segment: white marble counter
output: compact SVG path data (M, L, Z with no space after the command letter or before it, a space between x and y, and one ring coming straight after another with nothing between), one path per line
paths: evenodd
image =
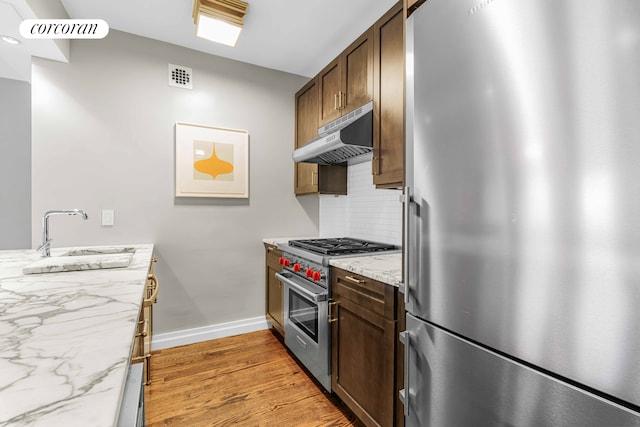
M330 259L330 265L394 286L398 286L402 279L402 253L394 253L390 254L371 255L345 258Z
M114 426L117 422L139 311L142 301L153 245L126 245L137 249L129 266L121 268L24 275L21 269L39 259L39 254L32 250L0 251L0 426L70 427L75 426ZM52 248L52 255L59 255L73 248Z

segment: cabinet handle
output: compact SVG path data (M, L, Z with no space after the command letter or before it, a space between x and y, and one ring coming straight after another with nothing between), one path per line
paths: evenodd
M147 290L146 288L147 297L144 301L144 306L150 306L151 304L156 302L159 289L159 283L155 275L151 274L148 277Z
M366 283L366 280L357 279L357 278L350 276L346 275L348 276L345 276L345 279L355 283L358 284L362 284Z
M157 263L158 259L156 257L152 257L150 261L148 272L150 274L154 274L154 264Z
M338 98L338 94L334 94L334 110L339 110Z
M412 231L411 222L412 218L410 210L412 205L411 186L405 186L403 193L403 217L404 229L403 246L404 250L403 257L403 282L399 286L399 290L403 290L405 307L409 305L410 295L411 290L410 285L410 267L411 269L410 256L414 253L410 248L411 241L410 234Z
M334 318L333 315L333 308L339 303L335 302L330 302L328 308L329 315L328 317L328 321L329 323L333 323L337 321L337 318Z
M134 336L139 337L146 337L148 334L148 327L149 323L148 319L144 319L144 321L141 321L137 323L140 324L142 323L142 330Z
M346 106L346 92L339 91L340 97L339 105L340 109L344 109Z
M311 185L317 185L317 179L313 179L318 176L318 172L312 171L311 174Z

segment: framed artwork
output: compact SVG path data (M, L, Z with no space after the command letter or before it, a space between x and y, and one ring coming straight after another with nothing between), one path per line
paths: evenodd
M176 156L176 197L249 198L249 159L248 132L243 130L226 129L187 123L177 122L175 130Z

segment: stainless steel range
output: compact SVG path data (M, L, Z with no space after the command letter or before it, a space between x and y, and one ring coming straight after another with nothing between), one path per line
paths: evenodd
M277 278L284 283L284 316L285 344L323 386L327 391L331 391L331 335L328 310L331 293L330 260L336 258L369 255L374 252L399 250L393 245L350 238L331 238L325 239L292 240L285 244L277 245L283 254L279 261L283 268L283 272L275 274Z

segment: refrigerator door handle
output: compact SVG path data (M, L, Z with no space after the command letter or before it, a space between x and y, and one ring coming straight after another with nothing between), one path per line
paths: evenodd
M410 339L410 335L409 331L404 331L399 334L400 341L404 346L404 388L399 391L399 398L403 405L404 416L407 417L409 416L409 408L410 404L409 399L410 395L409 378L409 364L410 346L411 348Z
M411 200L410 189L409 185L404 187L403 202L404 206L403 210L404 214L404 231L403 246L404 250L403 263L403 282L399 284L399 291L403 293L405 306L406 307L409 301L410 288L409 285L409 270L410 264L409 260L410 256L409 252L410 236L410 210Z

